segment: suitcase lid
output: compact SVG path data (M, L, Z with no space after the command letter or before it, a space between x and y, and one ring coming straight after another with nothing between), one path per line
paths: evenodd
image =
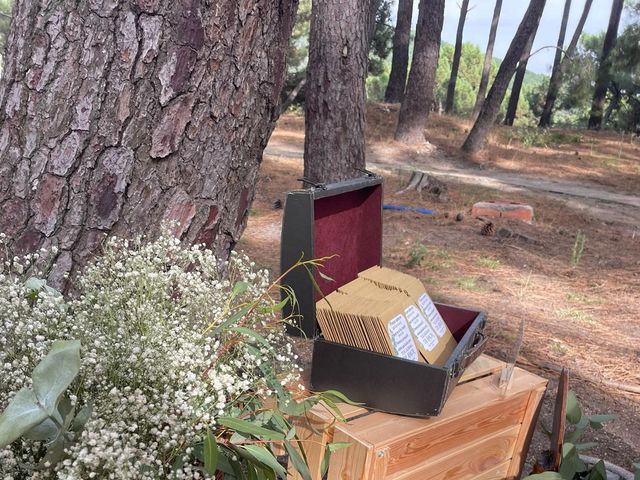
M382 216L383 178L369 173L363 177L330 184L320 184L307 189L295 190L287 194L284 210L281 244L281 269L283 273L301 258L305 260L332 257L324 262L322 277L316 269L312 272L316 283L322 294L318 292L307 272L302 268L295 269L283 279L283 284L288 286L295 292L299 313L285 308L284 315L297 314L301 315L299 326L308 337L315 337L318 333L314 306L317 300L356 278L359 272L373 266L382 264ZM295 330L289 331L293 334L301 334Z

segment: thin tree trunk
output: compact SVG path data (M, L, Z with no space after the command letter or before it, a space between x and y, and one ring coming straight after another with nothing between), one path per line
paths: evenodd
M603 49L597 74L590 116L588 123L588 129L601 129L604 103L609 82L611 77L610 72L610 54L615 46L617 38L617 33L621 17L622 10L624 6L624 0L613 0L612 8L607 31L605 35Z
M524 79L526 72L529 57L531 53L532 46L535 39L537 29L532 34L528 40L526 46L519 63L513 83L506 113L503 125L512 126L515 120L519 100Z
M613 97L609 103L604 113L603 121L603 125L607 125L609 123L611 115L615 110L619 108L620 103L622 95L620 90L615 82L610 82L612 83L611 88L613 95Z
M405 94L401 107L395 136L396 140L406 143L424 143L423 129L433 103L436 71L439 55L444 15L444 0L420 0L419 11L411 70L410 71Z
M398 103L402 101L404 94L407 78L411 24L413 7L413 0L399 0L396 25L393 38L392 65L389 80L385 94L385 101L391 103Z
M309 56L305 101L305 135L304 176L314 182L333 182L361 175L358 169L365 168L365 148L364 135L365 113L365 83L368 53L369 0L325 0L313 3L311 16Z
M280 114L284 113L293 103L304 86L307 80L306 77L303 77L294 88L287 97L285 101L281 104L280 109Z
M484 101L489 79L493 58L493 50L495 42L502 4L502 0L496 0L491 26L484 61L478 92L473 111L473 116L474 122L477 117Z
M529 37L536 31L547 0L531 0L528 8L522 20L498 71L494 82L480 111L477 119L461 149L468 153L476 153L483 147L489 132L497 116L502 101L520 58L521 58Z
M48 276L53 285L61 286L64 274L87 262L110 232L125 237L156 234L162 221L177 222L173 233L189 242L205 243L225 260L244 229L263 150L275 124L278 99L285 76L285 55L298 1L294 0L220 0L215 7L197 0L178 2L147 0L97 2L16 0L0 96L0 229L14 240L11 246L18 254L56 246L55 265Z
M460 8L461 10L457 29L456 40L452 62L450 78L448 85L445 106L445 113L452 113L454 106L455 91L461 55L462 45L464 26L468 9L469 0L463 0Z
M588 16L593 0L585 0L585 2L582 13L571 40L566 50L558 68L554 68L550 79L549 86L543 109L539 123L539 127L545 128L551 126L552 122L552 115L554 104L563 81L563 78L578 44L580 37Z

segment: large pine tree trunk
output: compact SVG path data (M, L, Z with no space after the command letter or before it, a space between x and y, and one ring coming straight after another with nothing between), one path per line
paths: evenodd
M272 131L285 72L284 58L297 6L297 0L221 0L213 4L205 0L84 0L16 0L3 81L0 90L0 229L12 237L16 252L33 251L41 247L58 247L57 264L48 278L59 286L63 274L88 261L109 232L127 237L157 232L162 220L179 222L174 233L189 242L207 243L224 260L244 229L263 150Z
M456 40L452 62L450 78L448 85L445 106L445 112L450 113L454 110L455 91L461 55L464 26L468 9L469 0L463 0L460 8L461 10L457 29Z
M369 0L324 0L313 3L310 28L308 76L305 91L305 131L304 176L314 182L333 182L361 175L358 169L365 169L365 157L364 126L365 122L365 82L368 60L368 40L370 25Z
M614 47L617 39L617 33L621 17L622 10L624 6L624 0L613 0L611 12L607 31L605 35L603 49L597 74L588 127L590 129L601 129L603 113L605 99L611 77L610 72L611 65L610 58L610 54Z
M488 134L497 116L502 101L514 72L526 46L528 38L536 31L547 0L531 0L528 8L522 20L498 71L493 84L474 124L462 147L463 151L473 154L482 149Z
M545 128L551 126L552 122L552 115L554 104L563 81L564 74L575 51L590 10L593 0L585 0L585 2L582 13L571 40L558 67L553 69L549 84L548 90L543 109L539 122L539 127ZM565 21L563 15L563 23Z
M475 121L484 102L492 64L493 56L493 50L495 42L502 4L502 0L496 0L486 51L484 59L484 63L473 113L473 119Z
M411 24L413 8L413 0L399 0L396 25L393 38L392 62L389 80L385 93L385 101L391 103L398 103L403 100L407 77Z
M512 126L515 120L517 111L518 104L521 93L522 87L526 73L529 58L537 29L536 29L530 37L527 42L519 63L517 69L512 86L511 92L503 125Z
M424 143L423 130L433 102L436 76L436 70L438 62L444 16L444 0L420 0L419 11L411 70L410 71L404 98L401 106L398 124L395 136L396 140L406 143Z

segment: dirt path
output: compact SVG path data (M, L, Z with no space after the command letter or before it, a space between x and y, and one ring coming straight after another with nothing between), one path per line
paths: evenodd
M399 155L395 149L384 146L373 145L367 149L368 167L388 171L406 171L419 170L439 177L452 179L461 183L479 185L507 192L533 191L555 198L562 198L570 208L587 212L605 222L614 222L626 225L630 231L640 233L640 196L624 194L604 190L602 186L588 182L561 181L510 173L502 171L471 167L446 156L432 146L421 151L416 151L414 155ZM269 156L303 159L303 145L298 141L287 141L272 137L264 153Z

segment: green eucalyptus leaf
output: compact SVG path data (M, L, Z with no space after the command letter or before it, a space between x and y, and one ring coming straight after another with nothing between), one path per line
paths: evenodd
M351 400L342 393L338 391L334 390L327 390L320 393L321 398L324 399L328 398L336 403L340 403L340 402L355 406L363 405L362 403L358 403Z
M327 447L324 452L324 453L321 465L321 478L325 478L328 472L331 453L330 451Z
M302 478L304 480L312 480L312 479L307 463L304 459L299 451L289 442L285 440L284 445L285 449L289 455L289 459L293 465L293 466ZM300 448L302 448L302 444L300 443Z
M582 428L575 427L574 429L570 431L566 431L564 438L564 442L567 443L571 443L575 444L582 435L583 434L586 427Z
M323 403L332 411L334 415L339 421L344 422L346 421L343 416L341 411L340 410L334 402L328 398L323 398Z
M57 411L58 402L61 396L68 387L79 372L80 364L80 341L76 340L70 340L68 341L55 341L50 351L35 368L32 375L33 383L33 389L38 400L45 410L50 415L54 415Z
M40 291L45 287L47 283L45 279L41 279L36 277L31 277L25 281L24 286L26 289L36 293Z
M523 480L563 480L563 478L559 473L555 472L545 472L538 474L530 475L524 478Z
M586 442L579 444L575 444L576 450L579 451L585 451L594 448L598 446L598 444L594 442Z
M27 388L23 388L12 398L2 415L0 417L0 449L4 448L49 417L46 411L40 407L33 391Z
M251 338L257 342L269 348L273 346L261 335L255 331L245 327L232 327L228 330L247 336Z
M47 417L47 418L24 434L26 438L37 441L50 441L58 437L61 432L61 429L51 418Z
M286 434L285 439L286 440L288 441L294 439L297 433L294 425L291 429L290 428Z
M250 480L258 480L258 476L256 472L256 468L252 465L248 465L246 466L247 474L247 479Z
M55 441L47 446L46 454L44 456L41 460L40 465L43 466L47 463L52 466L58 464L64 457L65 439L65 435L59 435Z
M204 467L205 471L211 475L214 475L217 469L219 453L215 435L214 436L208 428L205 436L203 448L204 456Z
M589 473L588 480L607 480L607 475L605 465L603 460L601 460L595 464Z
M589 422L592 428L597 429L603 429L603 423L611 421L617 419L617 415L609 415L603 414L605 415L593 415L588 417Z
M239 450L242 450L248 453L259 462L269 467L273 470L279 475L286 477L286 470L283 466L279 464L277 460L273 455L266 447L255 445L244 445L239 447Z
M351 446L351 442L333 442L327 444L326 447L331 453L335 453L337 451L341 449L347 448Z
M217 419L218 424L225 426L231 430L249 434L267 440L283 440L285 437L283 433L279 432L259 426L249 421L231 417L221 417Z
M260 306L256 308L259 313L266 314L276 313L282 310L286 306L289 301L289 297L285 297L283 300L278 303L266 306Z
M640 463L634 463L633 466L635 470L634 480L640 480Z
M575 394L572 390L569 390L568 393L566 405L566 418L570 423L575 425L579 423L582 417L582 412L579 403Z
M243 281L239 281L234 284L230 297L230 301L247 291L250 285L247 282Z
M250 305L246 305L235 312L213 330L213 335L217 334L238 322L240 320L251 310L252 306Z
M90 418L92 414L93 410L93 405L90 401L82 408L74 418L70 429L77 433L83 430L84 427Z

